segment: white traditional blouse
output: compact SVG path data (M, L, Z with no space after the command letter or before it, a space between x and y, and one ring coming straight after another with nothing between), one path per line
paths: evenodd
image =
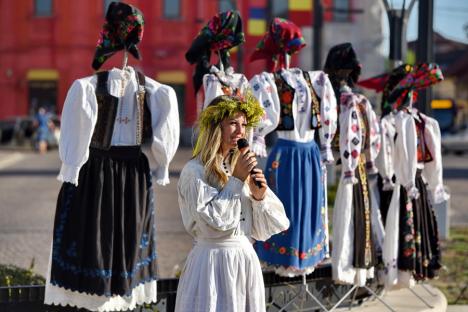
M204 168L201 162L197 159L191 159L182 170L178 185L179 203L183 223L188 233L193 236L196 241L210 239L222 240L237 236L245 236L263 241L273 235L288 229L289 221L285 213L283 205L273 192L268 188L265 199L259 201L255 200L250 194L248 185L235 177L231 176L225 186L220 190L206 183Z
M381 150L377 157L376 161L376 165L379 173L383 180L383 190L388 191L393 190L394 186L392 179L394 175L393 154L394 148L395 150L394 144L396 132L395 131L395 117L392 113L383 117L380 122L381 134Z
M59 148L59 152L62 163L58 179L63 182L68 182L78 185L78 177L80 169L87 160L89 155L89 147L96 122L98 109L95 93L97 82L97 75L82 78L74 81L67 95L62 114L62 124ZM151 149L156 164L155 173L156 182L161 185L169 184L169 176L168 167L177 149L179 141L179 124L178 105L176 95L172 88L157 82L146 76L145 81L146 96L151 114L153 137ZM138 85L135 75L135 70L131 67L127 67L123 70L114 68L109 72L107 87L110 94L115 97L119 98L116 118L113 131L111 146L127 146L136 145L136 122L137 118L136 93L138 89Z
M279 123L281 105L273 73L264 72L256 75L249 81L254 95L259 101L265 111L265 115L253 132L252 151L263 158L267 156L265 141L265 136L276 129ZM278 138L300 142L309 142L314 140L314 131L311 127L311 104L312 100L311 91L304 77L301 69L297 68L282 69L279 73L289 86L295 90L295 94L292 105L292 110L294 122L294 129L290 131L277 131ZM331 143L337 128L337 105L335 95L327 74L321 71L309 71L310 80L317 95L321 99L320 108L321 122L322 126L319 129L319 135L321 144L320 148L322 156L322 160L326 163L331 163L334 161L331 149Z
M399 271L397 266L399 242L400 202L400 185L406 189L409 199L413 199L419 197L419 192L416 186L416 175L417 169L422 169L422 176L427 185L431 197L430 201L434 204L440 203L450 198L443 188L442 167L441 140L440 128L437 121L431 117L418 113L416 109L409 109L409 111L399 111L387 119L394 119L394 143L385 148L392 149L389 160L394 168L396 183L388 212L385 228L386 235L384 240L383 257L386 272L385 283L386 287L410 287L413 283L410 272L404 271ZM417 143L416 118L422 118L425 123L424 132L425 143L433 160L424 163L418 162L417 155ZM386 162L385 167L390 166Z
M213 65L210 70L210 74L206 74L203 78L203 83L205 95L204 101L202 109L206 108L213 99L218 96L223 95L231 94L237 90L238 90L239 94L244 94L246 90L250 87L247 79L244 75L239 73L235 73L233 68L229 67L224 71L222 71Z
M367 173L372 174L377 173L377 169L375 165L375 161L380 150L381 146L381 140L379 122L371 104L365 96L352 93L350 89L346 88L341 94L340 117L340 135L339 139L340 153L343 169L343 182L355 184L359 181L355 178L355 171L359 163L361 153L364 153L366 157L366 165ZM359 121L367 119L367 126L370 128L363 134L363 128ZM368 140L369 145L364 148L363 139ZM364 110L360 110L359 106L364 108Z

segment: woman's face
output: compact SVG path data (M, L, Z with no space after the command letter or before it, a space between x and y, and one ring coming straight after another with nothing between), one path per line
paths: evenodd
M238 111L233 117L224 119L221 123L222 139L222 147L223 153L234 148L237 146L237 142L240 138L244 138L247 124L247 121L244 113Z

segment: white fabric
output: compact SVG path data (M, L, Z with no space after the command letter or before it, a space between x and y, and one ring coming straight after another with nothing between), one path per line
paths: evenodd
M265 311L264 288L260 263L249 239L266 240L271 236L285 230L290 226L282 204L269 188L263 201L256 201L249 194L249 186L231 175L226 185L220 190L209 185L205 179L204 167L198 159L191 159L182 170L178 185L179 203L183 223L188 233L194 237L195 245L188 257L187 261L179 282L176 307L176 311Z
M62 114L62 123L59 150L62 165L58 178L61 182L70 182L78 186L78 177L80 169L87 160L89 155L89 146L97 119L97 100L95 94L97 75L82 78L74 81L66 97ZM156 164L155 173L155 179L158 184L164 185L169 183L169 176L168 167L177 149L179 141L179 120L177 99L174 90L170 87L159 83L146 76L145 81L146 95L152 118L153 139L151 148ZM108 90L111 95L119 98L116 118L111 145L136 145L136 92L138 88L134 69L126 66L125 70L114 68L109 72L108 83Z
M122 311L134 309L138 305L145 303L157 302L157 283L155 280L140 284L132 290L131 296L113 296L111 297L99 296L86 293L72 291L52 284L50 283L52 251L52 246L51 244L46 282L44 303L48 305L57 305L66 306L68 305L73 307L84 308L91 311Z
M249 84L247 78L243 75L245 74L235 73L232 67L229 67L224 71L219 70L217 67L213 66L210 69L211 74L206 74L203 78L203 82L205 97L202 109L206 108L213 99L218 96L226 94L223 90L223 84L228 86L231 88L231 92L237 89L242 95L249 88Z
M355 171L358 165L360 153L366 153L367 164L369 172L375 172L373 163L380 149L380 129L375 114L372 109L370 102L362 95L352 93L349 88L344 88L341 94L340 114L339 118L340 124L340 153L342 164L342 173L338 187L333 212L333 227L332 272L333 279L338 282L361 286L365 285L367 278L373 277L374 273L374 268L364 269L353 267L353 261L354 223L353 218L353 184L358 182L355 176ZM371 145L364 150L362 146L363 130L360 125L361 114L358 110L357 105L365 105L365 113L369 124L369 128L364 135L365 137L370 136L369 141ZM353 151L358 153L353 155Z
M274 131L278 126L280 115L280 101L273 73L264 72L256 75L249 81L254 95L259 101L265 111L265 115L259 124L254 130L252 146L252 151L263 158L267 156L266 148L264 138L267 134ZM279 73L283 78L291 87L295 89L295 94L292 105L294 124L294 130L290 131L277 131L278 138L300 142L311 142L314 138L314 130L310 128L311 120L311 91L304 77L301 69L297 68L283 69ZM321 71L308 71L313 88L321 101L320 106L320 112L322 120L322 127L318 129L321 143L320 149L322 156L322 160L326 163L333 163L334 159L331 150L331 143L337 128L337 105L335 95L327 74Z
M434 119L423 114L417 115L416 109L411 109L410 112L404 111L400 111L387 119L394 119L394 129L389 130L396 134L396 139L394 144L389 144L392 157L387 160L390 164L384 164L384 167L394 167L394 171L396 179L395 186L387 216L385 228L385 237L383 251L383 259L386 273L385 280L385 286L389 288L411 287L415 283L408 272L400 271L397 266L398 260L399 232L400 208L400 186L404 186L408 193L409 199L419 197L419 192L415 186L416 170L422 167L422 175L425 182L427 183L429 192L433 196L431 203L439 203L450 198L443 188L442 171L441 140L438 122ZM418 163L417 156L417 139L415 119L422 117L425 123L425 130L424 134L429 153L434 157L432 161L425 163ZM412 205L411 200L406 205Z

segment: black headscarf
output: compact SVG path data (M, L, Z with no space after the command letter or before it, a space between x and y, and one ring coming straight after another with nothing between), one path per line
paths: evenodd
M191 64L197 64L193 78L195 93L197 93L202 84L203 76L209 72L211 65L210 59L211 57L211 50L216 51L220 56L220 61L225 68L230 67L229 50L245 41L244 33L242 31L242 23L240 15L238 11L226 11L213 16L203 28L193 41L191 46L185 55L186 60Z
M93 59L92 66L95 70L99 69L105 61L118 51L125 49L137 59L141 59L141 55L136 45L142 40L144 25L144 19L140 10L133 6L122 2L112 2L109 6L106 15L106 21L103 26L96 48L95 54Z

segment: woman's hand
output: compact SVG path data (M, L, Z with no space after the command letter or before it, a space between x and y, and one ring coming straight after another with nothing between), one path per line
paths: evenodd
M267 182L265 177L261 169L257 168L253 168L253 172L250 176L249 181L249 185L250 191L252 195L255 200L262 200L264 199L267 188ZM256 181L260 182L262 187L260 188L256 185L255 181Z
M246 179L249 175L251 170L257 165L257 161L254 153L248 151L248 149L244 149L246 150L241 151L232 174L235 177L241 180L241 181L245 181Z

